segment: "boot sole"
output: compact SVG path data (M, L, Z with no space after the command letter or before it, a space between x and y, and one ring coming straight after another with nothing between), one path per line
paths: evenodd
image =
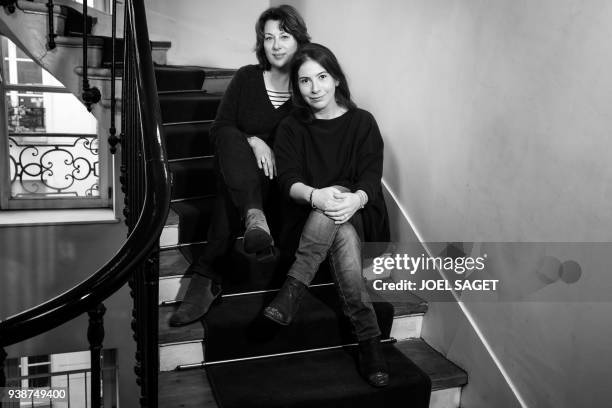
M269 312L268 308L265 308L263 313L264 317L265 317L280 325L284 326L288 326L291 322L291 321L288 322L277 319L275 315L270 312Z

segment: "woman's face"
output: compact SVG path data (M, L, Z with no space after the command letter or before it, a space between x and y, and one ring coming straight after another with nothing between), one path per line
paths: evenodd
M269 62L273 68L282 69L287 67L296 51L298 47L298 44L293 35L284 31L280 28L280 22L275 20L267 20L264 26L264 39L263 43L266 56Z
M338 107L335 97L335 90L339 83L336 79L334 79L318 62L308 59L300 67L298 71L298 81L300 92L306 102L312 109L316 118L325 117L325 113L333 114Z

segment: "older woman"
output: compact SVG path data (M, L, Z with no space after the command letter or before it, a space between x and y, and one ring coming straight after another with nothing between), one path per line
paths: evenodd
M271 147L273 133L277 125L292 109L291 95L289 85L289 67L293 56L300 46L309 42L310 38L304 20L292 6L283 5L265 10L256 22L256 54L259 64L244 66L238 70L225 92L210 132L211 139L216 149L217 164L221 179L221 192L215 205L211 228L208 233L208 243L203 253L190 268L194 273L182 304L170 319L170 324L176 326L188 324L202 317L220 292L220 278L211 265L215 258L227 251L242 219L245 230L243 247L247 253L260 253L266 251L274 244L263 209L270 182L276 175L275 156Z
M389 239L388 219L381 187L383 156L383 142L375 120L367 111L357 108L352 101L345 76L333 53L325 47L318 44L307 44L295 54L291 70L291 81L296 112L279 124L275 146L281 188L287 199L287 213L280 239L287 247L296 246L295 261L290 268L287 280L273 301L264 311L264 316L284 326L291 322L303 295L323 260L328 257L345 315L349 318L359 345L359 368L362 375L371 385L378 387L387 386L389 379L388 369L380 348L380 330L362 278L361 255L361 240L384 241ZM298 244L291 238L295 236L300 236Z

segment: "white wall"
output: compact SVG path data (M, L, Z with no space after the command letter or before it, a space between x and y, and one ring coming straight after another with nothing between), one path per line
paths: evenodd
M257 63L253 50L255 43L255 23L261 12L269 7L269 0L183 0L177 1L155 0L146 0L147 18L151 39L169 41L173 42L168 54L168 64L188 64L225 68L237 68L243 65Z
M612 192L612 168L608 160L611 137L612 48L608 45L612 32L612 3L601 0L588 1L438 0L335 0L322 3L309 0L289 1L303 13L314 40L333 49L346 70L357 103L375 114L386 142L384 178L406 211L421 238L432 242L495 241L584 242L609 241L612 234L612 212L608 211ZM603 382L612 375L609 344L611 305L608 300L612 282L606 257L607 249L573 245L565 259L577 259L584 270L581 280L571 286L559 281L546 287L529 287L524 302L467 303L465 312L453 304L431 303L422 336L468 370L470 383L463 392L462 407L519 406L518 400L466 317L471 316L527 407L603 406L612 396L612 391ZM525 268L513 275L508 268L502 272L518 286L532 282Z

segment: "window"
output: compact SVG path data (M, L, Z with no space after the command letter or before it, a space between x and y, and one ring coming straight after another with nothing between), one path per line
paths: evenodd
M0 128L0 142L0 209L74 208L110 207L110 194L108 181L109 157L102 148L98 135L98 124L96 118L86 110L85 106L57 80L23 52L9 39L2 37L0 54L2 58L0 112L3 117Z

